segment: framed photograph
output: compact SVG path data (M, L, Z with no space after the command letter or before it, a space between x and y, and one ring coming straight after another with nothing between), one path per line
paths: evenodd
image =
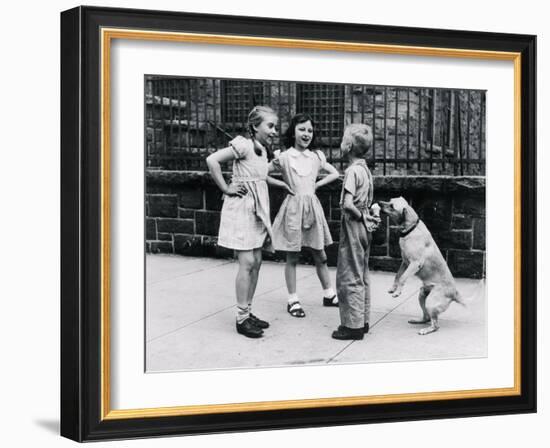
M82 441L536 412L536 267L535 36L168 12L80 7L61 13L61 253L61 434Z

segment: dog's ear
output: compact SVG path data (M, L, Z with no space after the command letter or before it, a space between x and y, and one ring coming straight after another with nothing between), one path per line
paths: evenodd
M403 208L402 215L402 222L413 222L419 219L417 214L411 206L407 205Z
M392 206L393 209L397 212L402 214L404 210L407 206L408 205L406 201L403 197L399 197L395 198L392 198L391 202Z
M403 207L401 214L401 221L402 223L406 223L408 218L408 214L407 211L408 207Z

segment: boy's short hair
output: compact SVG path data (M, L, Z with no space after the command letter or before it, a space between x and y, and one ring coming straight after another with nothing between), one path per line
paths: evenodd
M342 137L341 149L344 154L350 153L356 157L364 157L369 149L371 149L373 142L372 128L365 124L350 124L345 128L343 138Z

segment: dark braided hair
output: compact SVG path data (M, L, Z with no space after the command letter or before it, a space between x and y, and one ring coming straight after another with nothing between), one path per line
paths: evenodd
M254 126L260 125L265 119L266 115L272 115L277 116L274 110L267 106L259 105L261 106L255 106L250 112L248 116L247 125L247 129L250 136L253 141L256 141L255 137L255 133ZM264 146L267 152L267 157L269 161L273 159L273 153L271 148ZM261 150L254 145L254 150L257 156L261 156Z

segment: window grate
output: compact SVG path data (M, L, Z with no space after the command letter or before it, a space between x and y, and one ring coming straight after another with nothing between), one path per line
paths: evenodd
M221 84L222 121L224 122L226 130L239 132L244 131L250 110L256 105L260 105L264 103L264 97L263 92L265 83L256 81L245 81L223 80Z
M297 112L307 113L312 116L315 123L315 129L317 142L321 147L330 148L337 146L343 132L344 118L344 85L316 84L303 84L301 83L297 85Z

